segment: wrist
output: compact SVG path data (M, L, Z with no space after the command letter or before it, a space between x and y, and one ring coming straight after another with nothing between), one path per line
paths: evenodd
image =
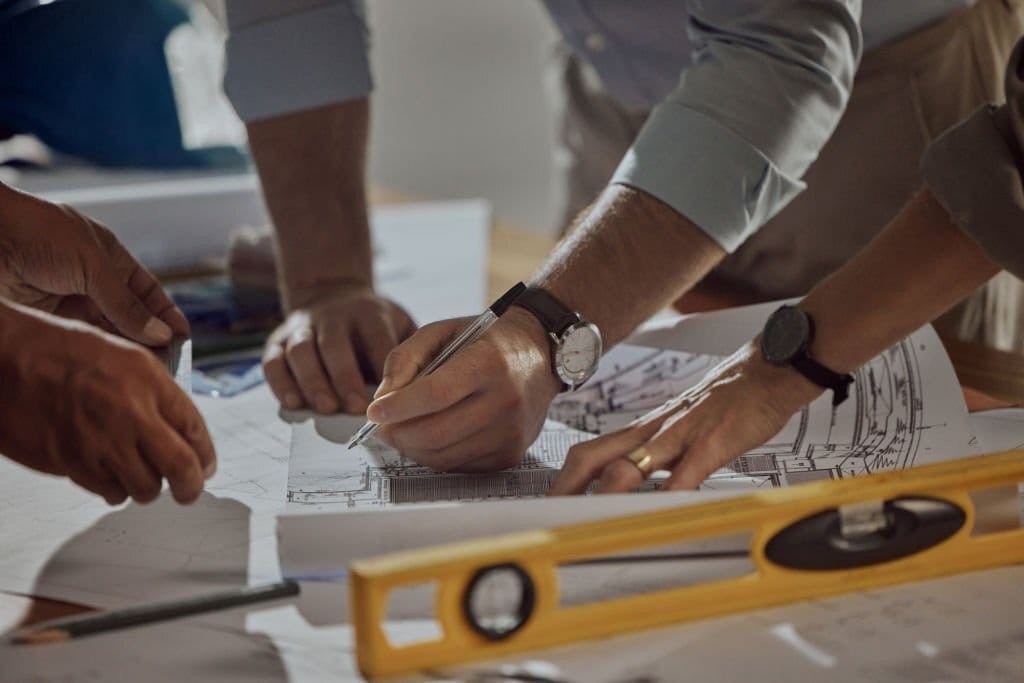
M555 373L554 367L552 341L547 332L533 314L517 306L511 306L500 319L499 324L509 326L525 339L532 350L536 351L543 360L543 369L545 376L545 387L550 389L550 393L552 397L558 394L562 388L562 383Z
M306 281L298 284L282 284L281 291L282 304L286 312L310 306L325 299L351 296L361 294L374 294L372 278L354 277L346 275L335 275Z
M765 358L761 348L761 335L759 334L742 351L746 356L745 362L753 377L770 389L772 400L778 402L778 407L791 413L808 404L823 394L827 390L811 381L791 365L775 365Z

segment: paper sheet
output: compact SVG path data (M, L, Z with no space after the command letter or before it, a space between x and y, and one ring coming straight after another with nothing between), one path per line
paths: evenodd
M401 680L465 682L532 680L536 683L677 683L683 671L687 681L803 681L935 683L939 681L1016 682L1024 668L1024 634L1020 616L1024 611L1024 568L1014 567L907 585L623 636L496 661L447 668L433 676L411 676ZM236 625L206 625L190 620L130 630L44 647L16 647L0 642L4 683L91 683L96 680L212 683L227 681L318 683L362 680L355 667L350 626L311 628L290 606L251 613L247 616L248 634ZM407 639L429 632L423 621L401 623L400 630Z
M972 413L969 417L969 424L972 431L977 437L982 452L995 452L1007 450L1024 448L1024 408L1004 408Z
M445 670L445 680L472 681L485 672L505 672L510 678L517 672L536 672L556 681L585 681L589 683L676 682L683 671L687 681L800 681L936 683L940 681L1018 681L1024 668L1024 592L1019 590L1024 568L1012 567L838 597L641 633L493 662Z
M345 444L362 420L347 418L321 418L295 426L292 437L288 497L291 508L311 506L319 510L377 507L406 503L469 501L544 496L571 446L599 434L616 430L697 383L725 355L720 345L716 355L623 344L606 354L597 373L581 390L560 396L552 405L545 426L519 466L493 474L438 473L419 466L375 439L349 451ZM857 370L849 401L834 409L829 392L797 413L775 437L737 459L706 482L705 490L770 487L823 479L833 479L913 466L976 452L959 387L936 335L926 326ZM688 346L687 321L671 322L656 333L649 331L644 339L677 348ZM752 307L742 315L732 312L722 316L732 328L759 317L765 307ZM693 329L704 334L704 324ZM655 479L646 488L657 487ZM704 345L699 338L692 345Z
M127 504L115 509L64 479L42 475L0 457L0 589L103 606L112 606L219 589L242 582L272 581L279 575L274 534L275 515L283 506L286 495L289 425L277 419L277 403L265 385L228 400L198 396L194 398L210 429L218 455L218 470L203 496L193 507L181 508L165 497L150 506ZM490 210L486 201L467 200L382 207L373 211L377 277L382 291L401 300L420 321L478 312L484 306ZM181 371L190 366L185 354L175 366ZM438 258L421 259L426 250Z
M0 458L0 589L81 601L100 606L118 606L274 579L279 573L273 522L287 495L289 426L274 419L276 403L265 388L227 400L197 399L219 450L219 470L198 506L183 509L163 501L148 507L128 505L113 509L64 480L40 475ZM936 680L934 660L949 666L988 666L985 660L1002 657L1006 667L1019 665L1020 639L1014 640L1019 621L1019 569L977 575L977 582L927 584L772 611L770 618L739 617L631 637L629 648L605 645L529 657L563 673L559 681L621 681L648 666L653 680L675 681L678 670L693 670L694 676L728 681L737 671L772 672L789 681L828 675L832 680ZM234 612L108 635L45 649L0 647L4 681L41 683L96 680L248 680L289 681L355 680L349 627L312 628L290 607L250 612L243 621ZM474 524L480 534L489 532L487 517L494 516L532 525L627 511L604 499L550 501L566 509L546 508L548 501L476 503L471 516L453 507L432 525L458 533ZM373 552L400 547L418 530L388 516L412 513L413 507L347 512L367 527L362 539L347 550L345 538L320 545L344 552ZM947 396L955 408L960 392L936 379L934 368L948 362L915 347L925 397L919 446L930 438L932 396ZM692 318L674 325L710 331L706 336L731 342L725 330L744 340L749 330L731 314L695 325ZM834 668L822 669L794 649L793 632L836 661ZM674 504L667 495L615 497L631 507ZM856 616L867 610L872 616L870 648L857 645L867 636ZM339 557L309 555L312 570L332 569ZM535 510L541 519L503 513L503 505ZM858 678L840 678L853 663L868 673ZM401 627L415 634L424 626L412 620ZM333 514L309 523L330 526ZM325 584L324 591L345 590L342 584ZM828 642L815 640L818 634L830 633ZM655 332L673 337L671 326ZM939 633L935 624L952 625ZM987 680L1007 680L993 673ZM598 590L615 588L605 581ZM953 430L955 420L940 427Z

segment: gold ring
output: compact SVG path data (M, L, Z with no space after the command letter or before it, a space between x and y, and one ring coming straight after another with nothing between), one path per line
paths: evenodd
M652 473L653 457L643 446L634 450L623 457L634 465L646 479Z

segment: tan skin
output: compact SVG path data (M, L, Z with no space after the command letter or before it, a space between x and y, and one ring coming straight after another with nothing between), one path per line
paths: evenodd
M0 387L0 452L31 468L69 478L115 505L129 497L145 503L157 497L165 478L176 500L184 503L196 500L215 467L215 453L201 416L155 356L139 344L155 346L169 343L173 334L188 334L188 323L156 281L124 248L108 229L68 207L53 204L0 185Z
M263 365L271 388L285 407L311 406L319 412L362 412L367 405L363 384L382 383L366 416L383 426L376 434L424 465L447 470L484 471L504 468L518 463L539 430L558 385L551 368L551 344L534 317L514 307L484 337L426 379L408 385L414 375L465 321L441 321L410 336L414 327L399 307L373 293L364 176L369 101L357 100L248 124L250 143L277 232L281 283L289 317L267 343ZM557 249L534 280L599 326L607 346L620 341L638 324L689 289L725 255L723 250L687 219L645 192L613 185L583 214L573 235Z
M424 380L409 384L410 379L462 322L444 321L421 331L393 351L385 371L385 383L366 415L383 426L377 433L383 441L410 452L416 461L431 467L445 467L453 452L462 456L461 470L494 470L517 465L541 428L548 408L559 387L551 366L551 344L534 316L514 307L481 339ZM607 347L619 342L642 322L686 291L721 259L725 253L693 224L648 194L626 187L610 186L584 215L572 235L558 247L534 281L599 326ZM486 455L474 460L472 452Z
M913 199L885 230L850 262L812 290L799 306L814 318L817 334L810 350L814 357L839 372L850 372L951 307L998 271L975 242L949 221L949 216L926 190ZM564 467L550 491L554 495L581 493L596 479L601 493L633 490L643 481L640 471L622 456L642 446L653 456L653 469L671 471L665 490L695 488L712 472L777 434L795 412L823 392L792 369L773 366L764 361L755 338L716 368L699 384L623 429L571 448Z
M263 366L269 385L281 404L290 409L309 407L321 413L363 413L370 401L365 386L379 382L388 352L416 329L405 310L374 293L370 238L364 180L369 114L368 100L361 99L248 124L250 146L259 171L267 205L276 227L280 286L287 314L285 322L272 334L264 349Z

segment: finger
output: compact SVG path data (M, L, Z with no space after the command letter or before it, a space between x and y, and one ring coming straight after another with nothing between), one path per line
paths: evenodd
M313 330L306 326L290 334L286 342L285 354L289 368L297 383L306 403L322 414L332 414L338 411L339 401L321 361L320 354Z
M364 380L354 353L350 336L345 328L327 323L317 329L317 347L320 360L325 368L331 384L333 394L341 398L341 404L345 412L352 414L364 414L369 403Z
M103 468L89 468L81 461L77 459L67 461L66 465L67 475L77 485L104 498L109 505L117 505L127 500L127 493L115 477Z
M168 481L173 496L176 501L183 504L194 502L203 491L205 476L197 454L176 430L162 420L158 420L140 434L140 452L157 473Z
M403 342L412 336L417 330L417 325L413 318L401 307L392 303L392 315L393 323L392 328L396 331L397 337L399 343Z
M161 478L140 454L136 443L119 445L116 452L109 455L107 462L107 468L116 479L127 494L138 503L148 503L155 499L161 491Z
M477 430L467 437L443 449L428 451L413 449L403 451L403 455L420 465L442 472L477 473L495 472L517 465L522 459L523 454L510 451L505 447L516 435L504 434L501 430L489 429L485 427Z
M657 430L656 423L651 423L627 428L574 445L568 452L563 466L547 495L568 495L584 493L589 485L609 463L622 457L645 442ZM635 471L637 467L631 465Z
M193 402L174 384L168 387L168 394L160 404L160 415L185 441L196 455L205 478L209 479L216 472L216 455L213 443L204 420Z
M449 462L460 451L454 446L483 430L497 432L502 425L501 419L502 407L483 393L477 393L465 398L446 411L381 427L378 433L380 438L404 454L432 454L431 459L440 459L437 466L427 463L422 463L436 469L448 469L458 462ZM491 444L483 450L477 450L477 454L486 453L496 450L496 444Z
M652 472L670 468L672 464L682 458L688 442L693 437L690 433L690 422L686 413L679 413L663 423L659 431L642 446L651 459L648 471ZM646 477L632 461L622 458L617 461L609 463L603 470L597 490L600 493L613 493L630 491L638 487Z
M392 424L442 412L480 390L486 381L482 372L475 371L479 364L473 362L473 347L465 350L431 374L421 378L415 382L382 396L371 403L367 411L367 418L378 424Z
M107 251L114 268L120 275L121 281L127 283L128 288L152 314L169 326L174 333L187 336L190 331L187 319L156 279L124 246L108 228L86 216L81 216L92 228L97 238Z
M405 386L412 381L421 369L426 367L456 333L458 321L445 321L425 326L417 331L405 341L390 351L386 359L382 371L382 381L374 395L375 399Z
M508 448L509 444L519 442L518 436L504 423L495 424L491 422L476 423L465 436L451 440L441 447L426 447L414 445L397 449L405 456L420 465L442 472L495 472L512 467L521 462L524 452ZM391 431L396 426L392 425L381 428L378 432L386 442L394 444L395 438ZM453 412L453 424L463 419L467 423L472 424L466 417L475 407ZM476 400L468 397L463 403Z
M398 344L398 336L390 318L384 312L359 319L356 323L356 334L361 348L369 361L373 374L372 380L376 383L383 378L384 368L388 355Z
M95 326L100 326L105 317L93 301L86 296L80 295L71 295L62 298L60 302L52 312L64 318L77 320L91 324Z
M263 373L267 382L278 401L287 408L293 410L298 410L304 407L304 403L301 391L288 365L284 347L280 341L272 335L265 346L262 358Z
M190 326L186 317L150 272L132 259L134 267L128 282L129 289L139 298L150 312L168 325L175 334L187 336L190 332ZM129 254L125 251L127 258L132 258Z
M106 317L115 325L121 334L140 343L153 346L167 344L173 336L171 327L154 315L120 278L119 273L105 260L87 279L86 294L92 298Z
M679 454L671 475L663 485L661 490L689 490L696 489L715 471L740 455L741 453L730 454L706 440L701 440L687 447L685 451Z

